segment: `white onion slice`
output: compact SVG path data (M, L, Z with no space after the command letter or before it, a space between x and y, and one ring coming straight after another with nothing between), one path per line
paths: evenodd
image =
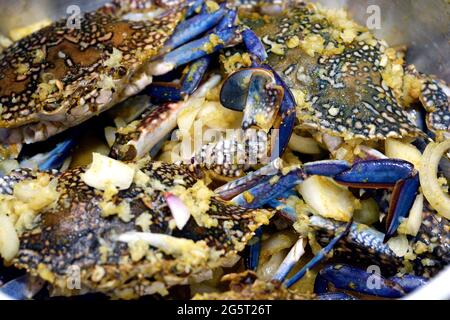
M319 176L311 176L305 180L299 185L298 190L306 203L312 209L314 213L326 218L331 218L340 221L348 222L352 218L355 207L355 199L351 192L346 188L335 183L330 178Z
M406 233L412 236L416 236L420 228L423 218L423 198L424 200L423 194L419 193L417 196L410 211L406 225Z
M166 201L171 211L173 217L175 221L176 225L179 230L182 230L188 221L190 217L190 213L188 208L187 207L180 198L173 194L167 191L164 195Z
M18 252L19 248L19 239L17 233L13 224L11 220L8 216L4 214L0 214L0 256L7 261L11 260L15 257Z
M434 143L429 143L424 152L419 172L420 178L420 182L424 196L436 211L445 218L450 219L450 196L443 191L437 179L438 167L440 160L444 154L450 147L450 139L438 144Z
M405 160L413 164L417 170L420 166L422 156L421 152L413 145L408 143L404 143L398 140L392 139L388 138L390 139L386 139L385 146L385 153L387 157L391 158L395 158Z
M301 153L306 154L320 154L322 151L318 144L313 138L300 136L293 133L291 136L290 140L288 145L291 150Z
M108 126L109 127L105 127L104 132L105 132L105 136L107 143L109 147L112 147L116 139L116 136L117 128Z

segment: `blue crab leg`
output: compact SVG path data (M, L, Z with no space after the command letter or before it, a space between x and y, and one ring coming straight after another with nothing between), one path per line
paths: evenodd
M288 254L279 267L272 279L282 282L284 281L286 277L303 255L305 251L304 250L304 239L301 237L291 249Z
M351 165L347 161L343 160L324 160L320 161L305 163L303 167L305 174L310 175L316 175L325 176L333 178L338 174L351 169Z
M190 40L202 34L211 29L220 22L226 13L226 10L221 8L216 11L211 13L207 13L196 15L193 17L183 21L178 25L174 33L164 46L163 52L168 52L186 43Z
M349 169L334 176L334 180L341 184L353 187L366 188L393 188L387 220L385 241L392 237L400 223L400 218L407 216L414 202L419 185L419 179L413 165L409 162L397 159L379 159L375 160L368 160L357 162Z
M272 199L268 201L267 205L272 208L275 209L280 212L280 215L293 222L297 221L297 214L295 210L295 209L290 206L287 205L281 201L276 199Z
M351 295L344 293L334 292L332 293L326 293L317 295L317 300L357 300L357 298L356 298Z
M384 240L386 242L393 236L398 227L400 223L400 219L407 216L415 200L419 186L419 175L414 175L414 176L403 179L397 182L393 190L389 207L389 209L386 221L386 234Z
M153 98L154 101L158 103L167 102L176 102L184 99L191 94L198 88L209 65L211 58L208 56L204 56L185 68L182 78L177 82L154 82L146 89L146 93Z
M305 176L303 170L299 167L293 167L287 172L276 175L254 187L236 196L231 200L236 204L248 208L256 208L261 207L266 204L271 200L280 196L286 191L291 189L304 180Z
M174 50L166 54L162 57L152 62L149 67L150 73L155 76L165 74L175 69L180 66L196 60L200 58L218 51L222 49L226 46L232 45L235 43L239 43L241 38L238 27L232 27L224 30L221 30L193 41L181 46Z
M393 281L385 278L380 275L373 274L361 269L353 267L349 265L341 264L334 265L326 265L319 273L321 277L319 281L327 281L333 284L337 288L339 289L355 291L364 294L388 298L399 298L405 295L405 292L402 287Z
M76 145L78 141L77 136L72 136L57 144L54 149L50 151L45 153L41 153L34 156L25 160L20 163L21 167L28 167L32 168L36 165L39 170L45 171L53 169L59 169L67 158L72 150Z
M338 234L331 240L327 246L326 246L316 254L314 258L309 261L304 267L289 279L285 281L285 286L288 288L295 284L298 281L311 269L319 263L326 258L326 257L331 251L336 244L338 242L348 234L350 230L352 225L352 220L346 226L344 230Z
M259 262L261 247L262 228L260 227L255 231L255 235L252 239L248 249L249 250L248 255L246 259L246 268L253 271L257 269Z
M218 30L225 30L225 29L233 27L235 24L237 16L237 14L236 10L228 10L226 14L215 28L216 32Z
M397 276L389 278L389 280L390 280L402 287L405 292L409 293L415 290L424 285L428 282L426 278L414 275L408 274L402 276L401 277Z
M184 108L185 104L184 102L179 102L177 103L165 103L149 110L142 115L137 128L134 128L132 132L116 133L116 140L111 149L110 156L118 160L129 161L142 158L176 127L176 119L179 112Z
M240 178L230 182L216 189L215 193L225 200L229 200L245 191L250 189L255 186L263 182L268 180L275 175L281 173L280 170L282 167L282 160L279 158L272 161L267 165L263 167Z
M195 61L184 69L182 78L176 82L168 82L154 81L146 90L147 94L151 96L155 101L160 103L165 102L175 102L183 100L197 89L203 78L209 66L211 60L210 56L205 56ZM233 26L235 22L237 14L235 10L228 10L220 21L213 30L207 34L210 34L215 31L224 30ZM191 38L186 37L185 42Z

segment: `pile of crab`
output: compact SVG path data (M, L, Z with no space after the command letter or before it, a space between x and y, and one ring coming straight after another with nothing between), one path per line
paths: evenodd
M406 50L395 50L347 17L345 10L332 10L300 1L172 1L118 0L82 16L79 30L68 28L64 19L33 33L5 48L0 54L0 266L0 292L16 299L52 296L80 296L93 293L124 299L154 296L211 299L349 299L377 297L400 298L422 286L450 262L450 198L448 189L450 176L450 111L447 84L405 64ZM231 281L229 292L220 281Z

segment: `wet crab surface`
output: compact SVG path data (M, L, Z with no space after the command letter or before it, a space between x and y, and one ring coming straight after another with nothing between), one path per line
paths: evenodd
M405 50L394 49L348 18L346 12L298 1L281 4L255 1L141 1L119 0L83 16L80 30L68 29L63 19L26 37L0 52L0 134L1 148L0 209L0 252L6 271L0 270L0 290L18 298L72 296L100 293L111 298L133 299L145 296L205 299L313 299L400 298L420 287L447 266L450 260L449 136L450 112L447 84L433 76L423 74L405 62ZM365 287L373 265L381 272L381 289ZM10 292L18 283L26 283L28 292ZM224 135L230 129L240 132L240 137ZM198 129L203 136L198 144Z

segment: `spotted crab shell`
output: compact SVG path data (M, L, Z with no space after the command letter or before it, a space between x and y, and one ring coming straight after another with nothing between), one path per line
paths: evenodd
M88 292L101 292L114 297L133 298L157 292L163 293L172 286L201 280L211 269L226 265L239 258L238 254L253 235L255 230L263 224L268 222L274 212L265 209L249 210L211 197L207 214L218 221L217 226L207 227L198 225L192 216L182 230L169 228L169 224L173 217L166 203L161 186L169 188L179 185L190 188L198 181L198 175L181 166L148 161L140 170L150 178L148 184L138 186L134 184L128 189L119 192L112 201L117 204L126 201L130 206L131 219L125 221L117 216L103 217L100 205L104 193L85 184L80 177L84 173L84 169L74 169L61 174L55 173L58 182L57 189L60 194L57 204L40 213L40 220L34 228L20 235L20 250L13 262L15 266L45 279L53 285L53 294L64 295L76 295ZM180 239L192 240L195 245L201 243L206 253L202 259L182 259L150 245L144 257L136 261L132 259L130 245L116 240L117 236L129 232L143 232L137 219L144 213L150 214L150 224L148 232L167 235ZM22 180L35 178L36 174L28 170L20 170L0 179L0 191L5 194L11 193L15 184ZM81 290L69 290L66 284L71 281L73 266L79 269Z
M67 20L61 20L26 37L13 44L0 55L0 141L10 143L41 141L54 134L76 125L109 108L128 97L138 92L151 82L151 75L146 72L145 64L156 54L173 32L176 26L183 16L183 10L168 10L161 16L152 20L136 21L124 20L117 16L100 11L84 14L80 21L80 28L67 28Z

